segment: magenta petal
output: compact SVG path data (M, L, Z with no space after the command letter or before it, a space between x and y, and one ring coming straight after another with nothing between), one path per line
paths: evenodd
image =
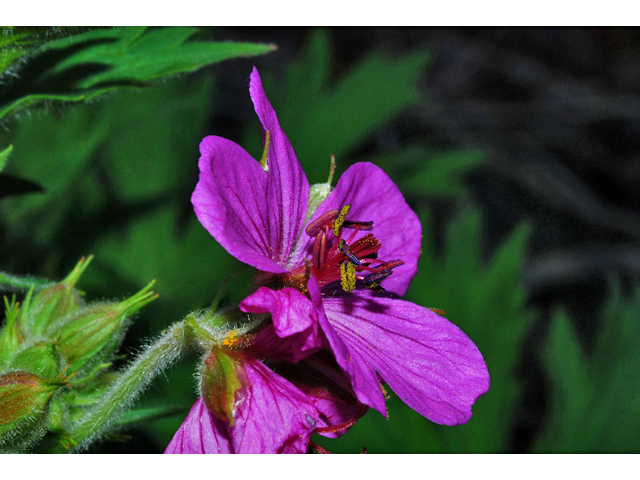
M319 413L319 421L315 432L330 438L337 438L345 433L355 422L359 418L366 413L367 408L353 396L350 381L330 357L323 355L326 351L307 358L301 364L311 367L305 370L299 368L296 372L299 381L295 383L312 401ZM337 429L340 425L344 428Z
M358 221L373 221L373 231L363 232L359 237L367 233L373 233L382 245L377 257L383 261L402 260L405 264L394 269L393 274L383 282L383 288L400 296L404 294L416 272L418 259L420 253L422 229L419 219L406 202L400 190L382 169L371 163L364 162L351 165L340 178L335 188L321 204L310 221L333 209L339 209L348 203L352 206L346 219ZM306 251L310 253L311 239L306 242Z
M307 392L307 394L320 414L319 421L317 425L318 428L328 427L335 428L335 426L359 418L359 413L361 408L366 408L359 404L342 399L325 395L324 392ZM337 438L346 433L355 421L342 430L333 431L318 431L319 434L329 438Z
M380 297L368 291L361 291L356 294L325 298L323 302L329 321L346 344L357 368L355 389L357 394L364 386L359 383L367 379L371 389L377 378L376 370L399 397L408 405L427 418L439 424L454 425L465 423L472 415L471 408L477 398L489 390L489 374L482 356L473 342L455 325L430 310L402 300Z
M276 291L266 287L260 287L257 291L246 298L240 303L240 310L249 313L271 313L273 321L273 327L277 335L282 338L292 337L290 345L294 362L322 347L322 341L318 333L317 311L312 302L298 290L288 287Z
M226 425L223 421L211 416L208 411L202 399L203 398L199 398L192 407L187 417L176 433L164 452L166 454L206 454L233 453Z
M197 218L209 233L231 254L241 261L264 271L283 274L286 270L275 262L273 257L268 223L269 219L267 211L267 175L258 162L249 155L242 147L224 138L209 135L200 144L201 157L199 161L200 177L192 197L192 201Z
M246 363L245 368L248 383L247 396L238 408L234 427L230 428L231 441L235 451L239 453L305 453L313 431L318 422L318 413L309 398L291 383L275 373L259 361L251 360Z
M254 68L250 77L250 95L256 111L264 129L269 133L269 143L267 159L268 171L267 197L269 228L269 243L272 248L272 256L279 265L286 265L294 248L303 226L308 203L309 191L309 184L305 174L286 135L280 126L276 114L269 101L264 91L258 71Z
M327 300L322 298L316 279L311 275L308 285L310 296L318 311L318 321L324 335L329 348L332 352L336 361L350 381L358 400L364 404L370 406L386 416L386 406L380 383L376 377L370 375L366 363L357 355L352 355L352 351L330 322L325 311Z

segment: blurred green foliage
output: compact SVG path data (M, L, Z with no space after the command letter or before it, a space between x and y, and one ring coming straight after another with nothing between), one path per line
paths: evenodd
M194 309L206 307L226 281L224 303L239 302L249 289L251 271L227 254L197 222L189 200L197 179L198 143L208 133L207 120L221 113L216 102L216 78L209 72L147 84L157 76L189 71L220 59L267 52L272 46L188 40L194 29L100 29L63 39L13 31L13 51L8 38L0 47L0 65L34 68L38 75L30 79L23 91L14 87L0 94L2 112L15 112L44 98L77 101L116 89L120 92L63 109L49 107L33 115L17 117L10 131L0 132L0 181L6 177L18 189L0 199L0 270L57 279L85 254L97 256L83 278L82 286L91 297L125 296L156 278L160 298L146 308L136 320L126 340L126 353L135 352L145 340ZM376 51L365 56L335 80L328 32L316 30L299 59L286 66L281 76L267 67L260 68L266 91L311 183L326 181L331 153L337 155L338 174L355 161L371 161L386 169L423 220L424 237L419 269L406 298L423 306L439 308L477 344L488 365L492 384L489 393L477 401L470 423L453 428L435 425L407 407L393 393L388 403L389 420L371 411L340 440L313 439L331 451L356 453L366 447L369 452L510 452L517 405L523 394L515 373L535 313L528 309L521 275L532 225L517 225L490 258L481 258L482 216L468 195L463 178L485 160L482 151L439 151L426 140L358 156L363 146L372 144L385 126L422 102L417 83L428 65L429 52L423 49L392 58ZM550 421L535 444L535 451L637 451L636 423L626 421L627 417L639 418L632 386L639 370L637 354L639 297L627 302L617 293L604 314L596 349L588 356L573 334L565 314L555 316L544 358L553 391ZM165 447L195 399L194 361L185 361L158 380L136 409L121 419L123 424L145 421L146 432L160 451ZM455 210L439 248L435 248L436 227L431 208L432 198L445 199ZM247 129L238 135L246 149L259 159L261 152L258 117L248 115ZM52 78L65 81L56 91L37 89ZM37 65L53 51L55 64ZM251 113L248 91L241 104ZM91 65L79 71L73 65ZM246 61L246 78L252 66Z
M13 148L10 144L8 147L1 152L0 153L0 171L1 173L4 168L4 167Z
M543 357L545 366L551 380L551 412L547 424L534 445L534 450L538 452L561 453L631 453L640 451L640 439L638 435L640 428L640 351L638 347L640 340L640 289L636 289L629 298L625 298L618 283L611 282L611 294L602 314L602 319L592 352L588 356L576 335L569 318L564 312L558 310L553 317Z

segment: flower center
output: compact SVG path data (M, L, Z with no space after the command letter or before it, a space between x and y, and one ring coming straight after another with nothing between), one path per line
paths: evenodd
M329 284L339 281L343 290L348 292L354 289L358 280L362 281L365 286L380 292L384 291L381 282L392 274L394 268L404 264L402 260L384 261L378 259L378 253L382 245L371 232L360 238L355 239L359 231L373 231L373 221L361 221L347 220L351 205L347 204L339 210L331 210L309 224L305 229L305 233L314 239L312 254L309 264L291 272L291 280L313 274L321 288ZM352 231L348 234L344 234L348 230ZM296 271L301 269L305 271Z

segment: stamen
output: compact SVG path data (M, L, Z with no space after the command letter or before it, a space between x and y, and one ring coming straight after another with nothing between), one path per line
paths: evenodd
M332 228L335 237L339 236L341 229L348 213L352 205L348 204L343 206L338 215L333 222Z
M366 258L376 258L378 250L381 248L381 245L376 237L373 236L373 234L368 234L351 244L351 251L358 256L359 259Z
M350 262L358 266L362 265L360 261L356 255L350 250L345 240L341 239L339 242L338 246L339 250L343 253L348 260Z
M265 133L265 140L263 154L260 163L263 169L268 172L268 164L267 159L269 146L270 134L268 130L266 130Z
M305 229L305 233L310 236L313 237L317 236L320 231L322 231L322 227L326 225L328 227L330 221L332 222L335 218L338 213L338 209L334 209L327 212L314 221L308 224Z
M347 261L340 264L340 271L341 285L344 291L348 292L352 291L355 287L356 283L356 272L355 265Z
M310 441L309 440L308 446L309 450L318 454L332 454L332 452L330 452L314 442Z
M404 265L404 261L400 260L392 260L394 261L384 262L385 269L389 269L390 270L399 266Z
M372 273L366 276L363 280L365 285L369 288L375 288L380 286L380 282L389 277L393 272L390 268L389 270L384 270L377 272Z
M342 432L354 425L359 418L362 417L367 410L367 407L363 404L359 402L358 409L352 418L342 423L333 426L323 427L318 427L314 429L314 433L340 432Z
M368 222L360 221L344 221L343 226L343 228L350 228L352 229L368 231L373 230L373 221L366 221Z

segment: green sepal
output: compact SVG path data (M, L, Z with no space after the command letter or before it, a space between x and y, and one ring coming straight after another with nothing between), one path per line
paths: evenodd
M127 319L134 313L157 297L150 289L154 282L151 282L139 292L127 299L119 303L106 303L89 305L80 309L71 317L64 318L60 326L48 332L48 337L54 339L59 350L64 356L71 372L77 372L88 366L105 361L118 345L128 326Z
M317 209L324 199L328 196L332 189L331 185L328 183L318 183L320 184L315 184L310 187L309 198L308 206L307 211L305 218L305 223L309 221Z
M20 329L17 321L21 311L20 306L14 295L10 302L6 296L4 297L5 307L6 323L0 331L0 368L7 365L12 355L18 350L19 346L25 339ZM29 293L26 301L28 302Z
M307 210L305 218L305 224L309 221L319 206L330 193L333 190L331 185L333 178L336 165L335 156L332 154L331 159L329 176L326 183L321 183L315 184L310 187L309 197Z
M41 337L48 329L48 328L58 320L77 311L82 306L82 299L74 287L80 277L91 261L93 257L89 256L90 257L81 259L72 271L65 279L58 283L42 290L35 295L32 299L29 310L25 309L21 318L22 327L28 334L34 337Z
M240 352L222 347L214 347L204 359L202 364L201 391L202 398L210 413L233 426L235 421L236 408L241 402L246 391L247 380L244 368L245 360Z
M52 396L57 390L68 385L64 376L52 380L44 379L31 373L22 371L14 371L0 376L0 423L0 446L11 440L12 450L25 446L41 437L45 433L47 410Z
M42 341L21 350L10 360L9 367L12 370L21 370L29 372L45 378L54 378L60 374L62 370L62 365L61 357L54 343Z

